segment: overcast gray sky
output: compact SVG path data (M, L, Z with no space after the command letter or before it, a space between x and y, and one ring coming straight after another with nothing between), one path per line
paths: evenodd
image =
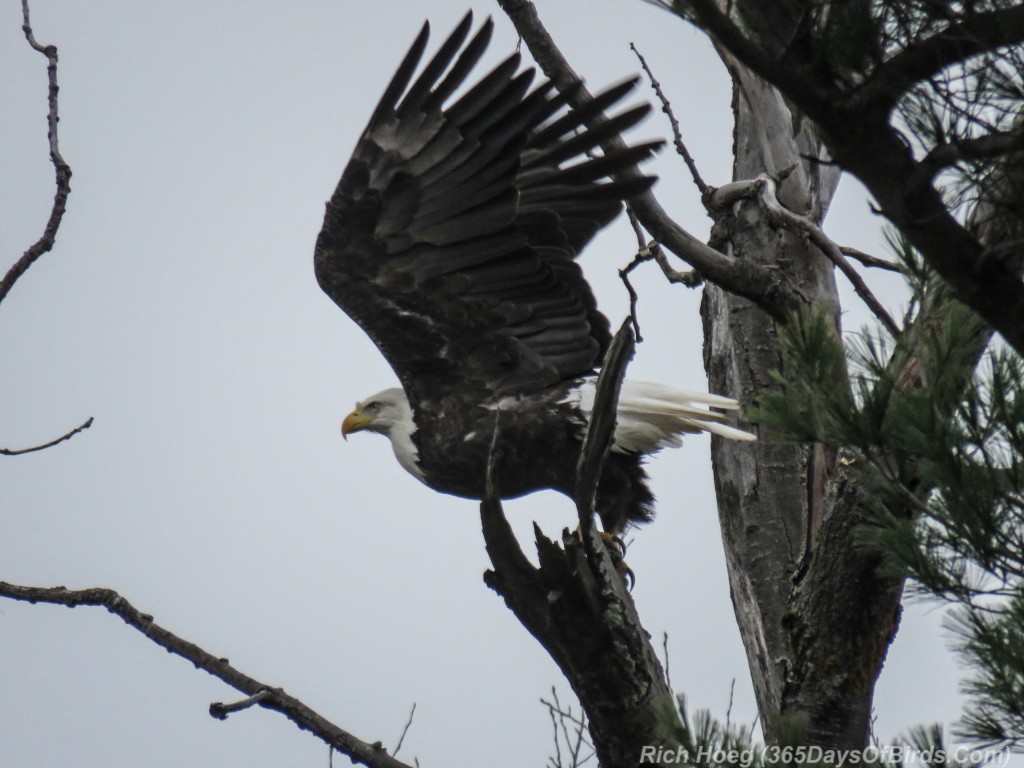
M324 205L376 100L427 14L437 42L470 6L498 21L488 63L505 56L517 44L511 25L494 3L464 0L347 2L33 2L32 6L36 36L60 47L61 149L74 171L73 192L56 248L25 276L0 308L0 447L16 448L45 442L94 415L93 429L49 451L0 461L0 579L29 585L112 586L164 625L262 680L282 687L365 740L394 745L414 701L418 710L401 755L427 765L541 766L551 749L551 722L538 700L554 685L571 698L554 665L480 578L487 565L475 503L432 493L397 466L386 440L367 434L342 443L337 425L355 401L396 381L374 345L317 289L311 254ZM5 660L0 691L0 765L47 768L325 765L327 748L277 715L255 709L214 722L206 705L240 696L149 642L103 611L0 603L0 644ZM673 684L693 703L724 716L734 678L733 720L750 722L756 708L731 608L711 486L707 439L698 436L651 463L659 520L636 534L628 557L639 578L634 595L646 627L658 640L668 631ZM674 103L686 141L710 184L730 180L729 80L706 41L676 19L637 0L546 1L538 9L573 66L595 87L637 72L631 41L646 55ZM0 253L4 269L41 233L54 191L45 137L45 60L22 39L19 3L0 4ZM954 720L958 711L956 668L941 632L941 610L910 607L877 690L877 734L886 740L913 723ZM637 277L644 342L629 375L698 390L707 388L701 360L700 292L667 286L652 264ZM582 261L606 314L617 324L629 305L617 274L636 246L622 220L593 244ZM826 228L842 244L882 252L879 228L859 187L846 180ZM668 151L655 163L660 201L696 236L706 239L708 224L681 161ZM532 520L554 534L576 514L568 500L549 492L507 505L509 516L527 546ZM633 133L638 138L667 136L669 128L657 114ZM855 331L867 317L848 290L846 328ZM894 311L902 296L893 281L879 290Z

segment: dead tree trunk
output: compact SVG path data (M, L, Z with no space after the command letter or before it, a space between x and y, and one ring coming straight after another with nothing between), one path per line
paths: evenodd
M779 715L793 715L806 724L806 743L836 748L861 748L867 743L873 688L899 616L900 583L876 577L874 559L854 550L851 533L858 507L856 488L837 466L834 450L781 442L764 429L755 445L714 439L712 452L720 520L734 608L745 649L767 742L776 740ZM778 180L778 199L787 209L820 223L839 179L836 168L814 160L827 158L815 126L795 112L776 90L720 50L734 81L734 180L749 180L766 173ZM776 386L770 372L783 369L775 321L752 303L709 283L704 296L705 360L711 391L731 395L749 407L763 390ZM730 255L774 270L780 283L795 289L808 305L828 310L839 332L840 306L832 264L815 246L791 231L775 228L754 200L742 200L723 212L716 225L713 244Z

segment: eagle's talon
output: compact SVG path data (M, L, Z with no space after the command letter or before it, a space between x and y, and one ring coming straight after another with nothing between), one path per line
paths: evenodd
M616 570L627 584L630 593L635 585L636 579L635 573L625 560L627 545L620 535L598 530L597 535L602 540ZM577 526L575 533L576 538L582 542L583 538L581 526Z
M625 556L627 547L623 539L618 535L605 532L599 532L599 535L603 541L616 569L627 584L627 589L631 592L636 580L635 574L626 561Z
M601 535L605 542L606 546L617 549L619 558L621 559L625 558L627 551L627 546L625 541L619 535L602 532Z
M632 592L636 582L635 573L623 559L619 564L619 569L624 581L627 581L627 591Z

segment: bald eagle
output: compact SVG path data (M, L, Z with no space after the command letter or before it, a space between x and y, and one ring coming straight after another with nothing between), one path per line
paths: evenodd
M434 490L469 498L482 499L492 438L500 442L499 494L506 499L549 488L572 496L583 434L593 402L596 371L610 342L609 327L575 259L592 237L620 213L624 201L648 189L655 179L635 174L614 178L652 155L662 142L650 142L595 156L592 151L605 139L636 124L650 111L646 104L609 118L595 120L627 94L636 80L607 89L580 110L566 107L571 92L557 93L549 81L532 88L533 69L520 70L519 53L506 58L476 84L456 95L486 49L494 27L490 19L469 39L473 19L468 13L413 81L430 32L426 23L378 103L330 200L315 250L315 272L321 288L370 336L397 374L402 388L387 389L359 403L342 424L343 436L365 429L389 437L400 465ZM596 505L606 532L618 535L629 524L651 520L653 500L642 464L643 456L678 442L680 434L706 431L736 440L754 438L723 423L723 414L703 406L735 411L736 401L711 395L683 393L659 385L625 382L619 404L613 447L598 486Z

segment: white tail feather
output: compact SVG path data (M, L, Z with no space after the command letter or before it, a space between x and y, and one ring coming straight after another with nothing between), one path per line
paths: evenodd
M725 419L725 415L697 406L704 406L736 412L740 407L735 400L717 395L676 390L663 385L644 382L625 381L622 386L617 413L617 424L611 449L618 452L652 453L666 447L681 445L681 435L706 432L728 439L747 441L757 440L754 435L722 423ZM594 404L595 382L589 379L568 397L589 417Z

